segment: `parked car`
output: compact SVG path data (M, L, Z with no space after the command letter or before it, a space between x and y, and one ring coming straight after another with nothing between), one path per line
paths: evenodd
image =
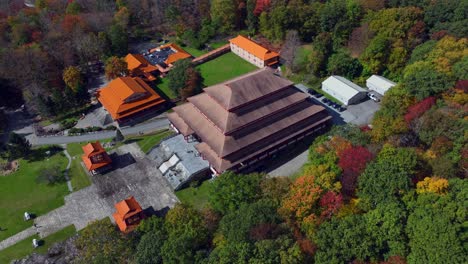
M315 96L317 93L316 91L312 89L308 89L308 93Z
M330 100L326 98L325 98L321 101L326 104L329 102L330 102Z
M320 98L324 96L322 94L317 92L316 95L314 95L316 98Z
M340 112L342 112L346 110L347 108L344 106L340 106L338 110Z
M368 97L374 101L376 102L380 102L380 100L376 95L372 93L368 93Z
M325 103L330 106L333 106L334 102L330 100L327 101L329 102Z
M333 103L332 107L338 110L340 107L340 105L336 103Z

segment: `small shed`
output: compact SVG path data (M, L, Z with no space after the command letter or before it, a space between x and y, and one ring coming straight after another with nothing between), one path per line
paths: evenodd
M366 85L370 91L371 90L372 90L382 95L383 95L392 87L396 85L397 84L393 82L384 77L377 75L372 75L371 77L366 80Z
M356 104L362 100L366 97L366 91L361 87L341 76L333 75L328 78L322 82L322 90L324 91L346 105Z

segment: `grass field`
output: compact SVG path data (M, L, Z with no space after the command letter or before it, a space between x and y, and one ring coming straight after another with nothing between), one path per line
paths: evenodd
M252 71L258 69L257 67L244 60L238 56L231 52L229 52L213 60L207 62L198 66L197 66L204 80L203 82L204 86L210 86L233 78Z
M129 140L136 140L136 141L140 148L144 153L147 153L151 148L157 144L163 139L175 133L170 130L162 130L152 134L151 134L139 137L134 137Z
M47 253L48 248L55 243L63 241L77 233L73 225L71 225L61 230L42 239L43 244L39 247L34 249L32 246L32 241L34 238L39 239L37 235L32 236L25 239L1 251L0 252L0 263L9 263L15 259L19 259L25 257L33 252L43 254Z
M177 96L174 91L169 88L169 82L167 78L158 78L158 80L156 86L156 92L158 93L162 92L167 98L172 99L176 98Z
M208 198L211 181L207 180L205 180L201 185L195 188L191 187L186 188L175 192L176 195L182 203L185 203L193 206L194 208L201 209L208 203Z
M0 176L0 226L3 231L0 231L0 241L27 228L32 226L32 221L27 222L23 221L23 216L26 211L34 214L38 216L46 213L64 204L63 197L69 193L65 182L50 186L43 183L37 183L36 178L40 172L46 168L57 166L63 170L65 170L68 160L61 151L49 157L39 157L42 155L36 155L37 157L34 161L30 161L22 159L19 160L19 170L6 176ZM41 149L33 150L38 154L42 154L45 156L46 147Z

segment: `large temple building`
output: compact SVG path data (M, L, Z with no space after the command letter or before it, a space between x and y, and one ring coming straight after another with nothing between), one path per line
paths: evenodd
M279 62L279 54L266 48L247 38L239 34L237 37L229 40L231 49L232 52L251 63L260 68L267 66L273 66Z
M119 228L122 232L127 233L135 229L144 218L146 217L142 208L135 198L132 196L115 204L116 211L113 215L115 222Z
M138 77L120 77L110 82L107 86L99 90L97 94L98 99L109 113L113 119L119 122L124 122L135 115L151 109L160 108L165 105L165 100L159 95L140 78Z
M88 171L93 174L97 174L101 172L110 167L112 161L105 150L102 146L99 141L82 146L83 153L82 158L83 163Z
M199 140L195 147L202 157L207 160L214 175L221 173L227 170L238 171L243 171L255 166L261 161L307 136L318 133L329 125L331 118L326 110L322 106L314 104L309 96L295 88L291 82L275 74L273 70L267 67L217 85L211 86L204 89L204 93L188 98L188 102L173 108L173 112L168 115L172 128L183 135L188 140Z

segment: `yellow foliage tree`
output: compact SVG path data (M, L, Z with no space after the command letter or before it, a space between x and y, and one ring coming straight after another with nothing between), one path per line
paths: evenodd
M72 66L68 66L63 72L63 77L62 75L63 80L67 86L71 88L75 92L81 84L82 85L83 82L81 73L78 67Z
M447 179L445 179L437 177L427 177L422 181L418 182L417 185L416 191L418 194L425 193L430 193L443 194L447 193L448 188L449 184Z

